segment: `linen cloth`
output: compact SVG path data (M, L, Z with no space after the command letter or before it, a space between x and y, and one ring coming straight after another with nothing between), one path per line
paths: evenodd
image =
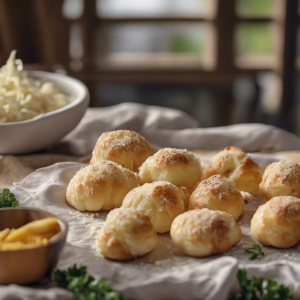
M199 128L200 124L190 116L180 111L173 109L130 103L125 103L105 108L92 108L88 109L84 117L77 127L60 142L57 146L52 149L52 152L71 154L79 156L90 155L100 134L106 131L122 129L134 130L140 133L151 143L164 147L172 147L192 149L215 150L231 145L241 147L248 152L273 152L293 150L300 150L300 139L296 136L281 129L271 126L260 124L243 124L211 128Z
M213 299L218 300L227 299L231 291L237 290L236 274L239 267L245 267L250 275L276 278L290 287L296 297L300 299L300 264L299 245L289 250L266 249L267 256L263 260L252 263L242 249L254 242L248 227L243 225L248 223L255 209L255 201L249 207L239 224L243 231L243 243L223 255L202 259L185 257L179 254L167 234L160 235L158 249L145 257L132 262L123 263L106 260L99 256L95 248L96 231L93 233L92 227L99 228L105 219L105 213L101 213L97 216L89 213L80 213L66 204L65 195L67 184L74 174L85 165L74 162L62 162L38 170L10 188L16 195L22 206L30 206L41 207L67 220L69 224L67 243L58 265L63 270L75 263L88 266L88 271L97 278L103 277L109 280L113 287L133 299ZM149 141L162 147L167 146L181 148L215 150L230 145L239 146L250 152L270 152L290 150L300 150L300 138L275 127L258 124L246 124L215 128L199 128L198 122L182 112L170 109L125 103L117 106L106 108L89 109L78 127L50 150L57 153L66 153L80 156L90 154L99 135L106 130L128 129L137 131L144 135ZM49 287L49 281L45 280L28 287L12 286L0 286L0 299L71 299L71 295L62 289ZM281 159L271 154L253 153L253 158L264 167L269 163ZM207 161L209 157L202 156L203 160Z

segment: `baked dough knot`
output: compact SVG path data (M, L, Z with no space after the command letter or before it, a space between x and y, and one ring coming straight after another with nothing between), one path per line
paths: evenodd
M251 159L243 149L234 146L230 146L221 151L211 159L207 166L203 175L202 179L205 179L214 175L219 174L223 176L228 178L236 183L236 188L241 191L250 193L255 194L259 192L259 184L262 179L262 173L263 171L261 167Z
M300 239L300 199L292 196L281 196L273 198L263 205L258 208L251 221L251 233L257 241L267 246L273 246L279 248L289 248L299 243Z
M238 243L241 239L241 230L232 216L224 212L210 210L205 208L200 210L198 209L188 211L176 217L172 224L170 233L172 239L182 252L191 256L202 257L225 252Z
M243 212L245 204L244 200L242 195L236 187L236 183L232 181L223 176L219 175L213 175L207 179L202 181L197 187L192 194L190 198L189 209L200 209L207 208L211 210L217 210L226 212L233 216L236 221Z
M262 181L259 186L261 192L267 201L274 197L279 196L292 196L300 198L300 167L298 164L288 160L281 160L283 161L272 163L266 168L262 178Z
M138 173L138 169L149 156L154 154L145 138L137 132L126 130L118 130L116 131L112 131L106 132L101 135L97 141L92 153L91 164L103 160L109 160L115 162L119 164L123 167Z
M122 206L124 208L132 208L143 211L149 216L154 227L157 232L162 233L169 231L174 218L185 211L185 204L188 200L187 194L180 188L168 182L160 181L145 184L130 191L125 197Z
M125 196L129 191L136 187L141 183L136 173L120 166L118 164L111 161L101 161L80 169L71 180L67 188L66 197L69 204L81 211L94 211L103 210L105 211L120 207Z
M165 148L160 150L152 156L147 159L140 168L139 175L140 178L143 183L150 183L156 181L167 181L172 183L177 186L182 186L190 189L194 187L201 179L201 167L200 163L196 157L190 152L186 150L171 148Z
M117 260L129 260L146 254L152 251L157 246L157 234L153 227L149 217L144 212L132 209L113 209L108 215L106 220L97 237L97 248L104 257Z

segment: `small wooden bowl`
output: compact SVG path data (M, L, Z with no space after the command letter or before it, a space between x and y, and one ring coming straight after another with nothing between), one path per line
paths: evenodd
M18 250L0 250L0 284L27 284L35 282L41 279L50 273L57 263L61 252L65 243L68 229L67 223L49 212L35 208L4 208L0 210L0 231L6 228L18 228L32 221L50 217L56 217L58 221L61 231L56 236L51 239L47 245L40 246L35 248Z

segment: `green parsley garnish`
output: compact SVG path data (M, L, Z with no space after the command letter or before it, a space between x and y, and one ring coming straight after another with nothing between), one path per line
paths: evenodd
M294 296L291 293L288 287L284 286L283 284L279 284L275 281L271 279L267 279L254 277L252 279L248 279L246 270L242 269L239 269L237 276L240 286L242 292L232 297L231 300L291 300L295 300Z
M19 206L19 202L16 199L15 195L12 193L10 193L10 190L5 188L1 194L0 192L0 208L11 207L15 207Z
M244 251L250 254L252 254L252 257L251 255L250 260L254 260L258 258L260 258L266 255L265 254L262 250L264 246L260 245L257 244L252 247L244 249L246 250Z
M112 290L107 281L102 279L96 280L86 272L87 267L83 266L77 268L76 264L71 268L66 271L62 271L57 269L53 271L53 280L56 285L63 288L67 289L73 293L73 300L127 300L129 299L119 293Z

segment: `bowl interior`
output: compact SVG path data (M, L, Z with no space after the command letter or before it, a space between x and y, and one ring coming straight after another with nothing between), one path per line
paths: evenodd
M17 229L26 224L33 221L49 217L53 217L57 218L60 228L60 232L51 239L50 238L49 243L57 242L58 240L62 239L66 232L67 226L66 222L61 220L54 215L48 212L39 209L29 208L5 208L0 210L0 231L6 228L13 228Z
M29 77L45 82L51 82L55 84L63 93L70 95L74 95L75 99L67 105L63 107L36 117L36 118L26 120L22 121L10 122L0 123L0 127L7 126L16 126L22 124L22 125L31 123L41 119L52 117L67 110L70 110L75 107L82 105L83 102L86 102L85 109L88 105L89 99L89 92L85 84L78 80L72 77L63 74L46 72L40 71L26 71L26 73Z
M87 89L85 85L77 79L67 76L63 74L46 72L40 71L27 71L28 76L38 80L40 80L44 82L53 82L63 93L76 96L75 97L75 99L68 105L73 104L73 105L81 101L84 96L86 95Z

